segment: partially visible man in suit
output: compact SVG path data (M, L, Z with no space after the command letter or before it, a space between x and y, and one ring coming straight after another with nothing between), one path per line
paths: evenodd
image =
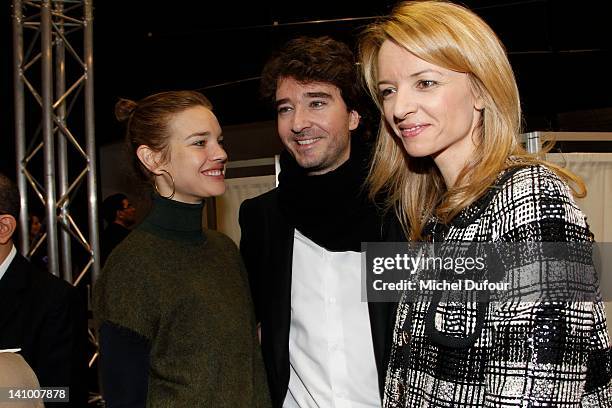
M16 230L20 206L20 197L16 185L4 175L0 174L0 349L21 348L20 353L36 374L42 387L69 387L71 403L47 403L46 407L83 407L87 401L86 377L87 373L87 323L86 306L81 300L76 289L66 282L45 271L37 269L17 252L12 238Z
M380 241L383 237L383 217L366 197L363 186L368 170L371 150L361 137L352 134L360 124L359 106L360 88L353 54L346 45L328 37L314 38L303 37L291 41L265 65L262 76L262 93L275 106L278 134L285 147L280 159L281 169L278 188L242 203L240 211L241 251L249 274L257 318L260 323L262 349L274 406L291 408L326 407L380 407L385 374L393 308L390 304L361 302L361 242Z

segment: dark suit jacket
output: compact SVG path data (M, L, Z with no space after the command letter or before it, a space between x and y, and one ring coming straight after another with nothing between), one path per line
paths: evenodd
M87 393L87 310L76 289L66 282L45 271L40 270L33 266L18 253L0 281L0 349L11 348L22 348L20 353L35 372L42 387L70 387L70 405L63 403L56 406L66 407L86 407ZM47 402L47 408L55 405Z
M105 264L106 260L115 247L120 243L128 236L131 231L130 229L126 228L119 224L114 222L110 223L102 233L100 237L100 253L101 265Z
M289 377L289 338L291 306L291 290L294 228L289 225L279 209L278 190L274 189L255 198L246 200L241 205L239 219L241 230L240 248L249 276L257 319L261 326L261 345L274 407L281 407L288 389ZM379 389L382 394L390 345L395 304L383 303L369 303L370 323L379 380Z

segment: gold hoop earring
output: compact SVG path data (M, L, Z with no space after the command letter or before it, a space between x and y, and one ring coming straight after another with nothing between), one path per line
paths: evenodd
M166 173L170 178L172 182L172 191L170 195L168 196L162 196L160 192L157 185L156 179L155 178L154 185L155 190L160 197L167 199L171 199L174 197L175 193L175 183L173 177L168 171L164 169L160 169L160 171ZM164 175L160 174L153 173L155 177L159 176L163 176Z

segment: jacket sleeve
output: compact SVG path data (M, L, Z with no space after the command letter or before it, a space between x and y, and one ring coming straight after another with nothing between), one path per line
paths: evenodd
M40 330L39 353L40 359L37 364L37 374L41 387L69 387L70 403L46 403L48 407L62 406L67 407L78 407L86 404L88 395L86 378L87 370L87 352L86 347L88 343L86 305L76 289L67 285L63 285L57 291L58 295L53 302L53 306L49 311Z
M579 250L590 248L591 237L584 216L575 204L566 185L558 179L544 177L532 185L540 187L526 193L533 196L516 207L521 210L512 213L512 223L500 219L501 224L514 226L500 234L500 241L513 243L514 253L503 259L507 280L511 286L510 294L492 309L494 328L489 362L486 370L487 384L486 407L510 406L612 406L612 362L603 304L598 289L598 283L588 250L581 254Z
M241 230L240 251L248 274L249 284L254 305L257 323L261 321L262 273L261 269L262 261L262 237L263 229L262 214L258 214L255 201L248 199L241 204L239 212L239 222Z
M138 408L146 406L149 370L150 342L139 334L128 329L104 321L100 327L99 335L100 349L100 371L102 386L102 390L107 408Z

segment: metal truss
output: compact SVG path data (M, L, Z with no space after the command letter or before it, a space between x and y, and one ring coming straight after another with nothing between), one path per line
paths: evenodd
M47 261L49 272L64 279L75 286L84 285L89 274L93 284L100 271L97 205L96 161L94 123L93 53L92 0L13 0L13 63L17 183L21 193L21 213L19 221L22 233L18 243L21 253L31 256L47 247ZM45 208L46 233L35 242L29 242L29 214L30 194ZM77 207L87 216L75 216ZM90 360L90 368L97 358L97 352ZM96 339L90 331L90 340L96 345ZM72 249L78 250L84 256L76 256ZM92 396L90 403L99 400L99 396ZM85 195L80 191L84 183L86 187ZM87 224L87 234L84 227L78 224ZM79 248L72 248L75 242Z

